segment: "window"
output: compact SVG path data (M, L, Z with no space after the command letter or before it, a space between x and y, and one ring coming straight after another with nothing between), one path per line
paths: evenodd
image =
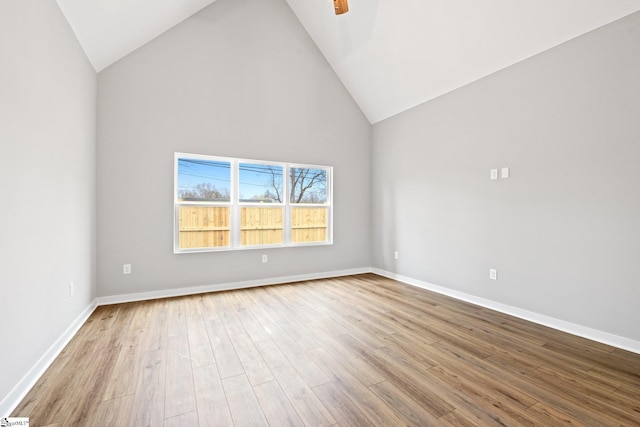
M284 185L283 178L285 165L275 164L240 162L238 167L239 185L240 229L240 246L275 245L284 243L284 225L283 218L284 206L282 199Z
M180 250L194 248L222 248L231 246L231 171L232 163L228 161L209 159L201 157L177 158L176 205L177 227L179 231L179 243L176 249Z
M306 245L332 244L331 218L332 214L331 167L217 157L179 153L175 153L175 196L174 253Z
M322 242L327 240L327 228L329 212L327 207L328 201L328 169L322 168L289 167L290 196L289 200L291 207L291 239L292 243Z

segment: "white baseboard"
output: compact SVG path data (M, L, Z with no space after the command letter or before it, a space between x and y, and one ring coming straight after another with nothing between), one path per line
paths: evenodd
M411 285L445 295L506 314L578 336L639 354L640 354L640 342L627 338L544 315L486 299L422 281L375 268L371 268L373 273Z
M93 312L97 306L95 299L72 323L45 353L2 401L0 403L0 417L9 416L30 390L62 351Z
M347 276L372 272L371 268L366 268L350 269L316 273L260 279L245 281L193 287L171 289L156 291L100 297L97 300L97 306L139 301L166 298L212 292L247 288L270 285L289 283L301 281Z

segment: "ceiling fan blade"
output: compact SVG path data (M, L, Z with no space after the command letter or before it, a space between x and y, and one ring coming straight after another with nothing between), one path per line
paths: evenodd
M348 0L334 0L334 5L335 13L336 15L340 15L345 13L349 11L348 2Z

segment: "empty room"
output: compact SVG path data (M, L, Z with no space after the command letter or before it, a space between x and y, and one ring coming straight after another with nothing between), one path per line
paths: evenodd
M363 0L3 0L0 6L0 222L0 343L0 425L5 426L463 426L640 425L640 3L636 0L497 1Z

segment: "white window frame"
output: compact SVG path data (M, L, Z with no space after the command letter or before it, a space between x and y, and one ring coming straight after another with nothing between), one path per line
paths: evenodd
M174 254L226 251L305 246L321 246L333 244L333 167L329 166L250 159L234 158L177 152L174 152L174 216L173 220L174 236L173 250ZM178 201L178 171L178 159L192 159L223 162L227 162L231 164L230 187L230 202ZM180 249L179 244L179 206L229 206L230 212L230 231L229 246ZM257 202L239 202L239 167L240 163L251 163L261 165L279 166L283 168L283 186L282 203L275 203L267 205ZM241 245L241 208L246 207L261 207L265 208L270 207L283 207L283 242L278 244L248 245ZM304 168L326 170L326 203L293 203L289 200L290 186L288 178L291 168ZM315 242L292 242L292 225L291 216L293 207L310 208L327 208L327 237L325 241Z

